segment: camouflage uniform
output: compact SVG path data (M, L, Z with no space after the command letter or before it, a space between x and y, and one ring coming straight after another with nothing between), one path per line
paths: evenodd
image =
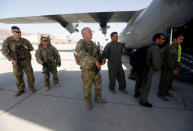
M62 64L61 63L61 61L59 53L55 47L49 43L47 47L48 48L44 48L42 44L39 45L38 49L35 54L36 59L39 64L42 64L46 62L49 62L51 66L50 71L53 75L54 84L57 85L58 83L57 68L56 68L58 63ZM50 87L50 84L49 79L50 75L46 73L44 73L44 77L45 87ZM45 71L45 67L43 67L43 71Z
M95 87L95 100L101 98L101 93L102 87L101 82L102 84L100 72L97 72L96 74L95 69L97 68L95 62L96 61L98 60L101 54L97 51L97 46L91 41L88 43L81 39L77 44L76 49L77 54L80 61L80 65L82 80L84 88L84 97L87 102L90 102L91 96L91 91L92 83L94 83Z
M8 37L3 43L2 48L2 52L3 54L8 60L13 59L17 61L17 65L12 64L13 66L13 71L16 78L16 84L19 91L23 91L25 89L25 85L23 77L23 70L26 74L28 82L28 86L32 92L34 89L34 84L35 80L33 72L33 69L31 63L31 55L30 51L34 50L33 49L32 44L27 40L23 38L20 38L18 41L11 36L12 37ZM23 47L26 46L28 47L28 50Z

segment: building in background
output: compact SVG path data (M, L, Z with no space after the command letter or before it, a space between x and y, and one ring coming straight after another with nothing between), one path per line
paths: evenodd
M54 44L72 44L77 42L77 41L69 36L68 35L65 39L59 38L58 38L55 36L48 34L46 35L49 35L51 39L51 43ZM40 38L42 34L40 33L35 34L37 33L26 33L22 32L22 37L27 39L33 44L41 43L40 42ZM4 39L5 39L10 36L11 36L11 32L8 30L4 29L0 29L0 43L3 43Z

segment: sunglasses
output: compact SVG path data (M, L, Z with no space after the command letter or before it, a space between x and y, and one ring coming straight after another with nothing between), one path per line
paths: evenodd
M20 33L22 32L20 31L14 31L14 32L19 34Z
M48 40L43 40L43 42L48 42Z

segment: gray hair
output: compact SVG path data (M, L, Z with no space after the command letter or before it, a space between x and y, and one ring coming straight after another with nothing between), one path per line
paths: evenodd
M92 30L88 27L84 27L81 31L82 36L84 33L85 35L85 31L90 30Z

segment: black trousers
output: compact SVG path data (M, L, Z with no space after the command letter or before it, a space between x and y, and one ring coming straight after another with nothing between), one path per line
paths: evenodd
M136 71L135 74L136 72L136 77L135 90L135 94L141 94L141 88L144 78L144 71Z

